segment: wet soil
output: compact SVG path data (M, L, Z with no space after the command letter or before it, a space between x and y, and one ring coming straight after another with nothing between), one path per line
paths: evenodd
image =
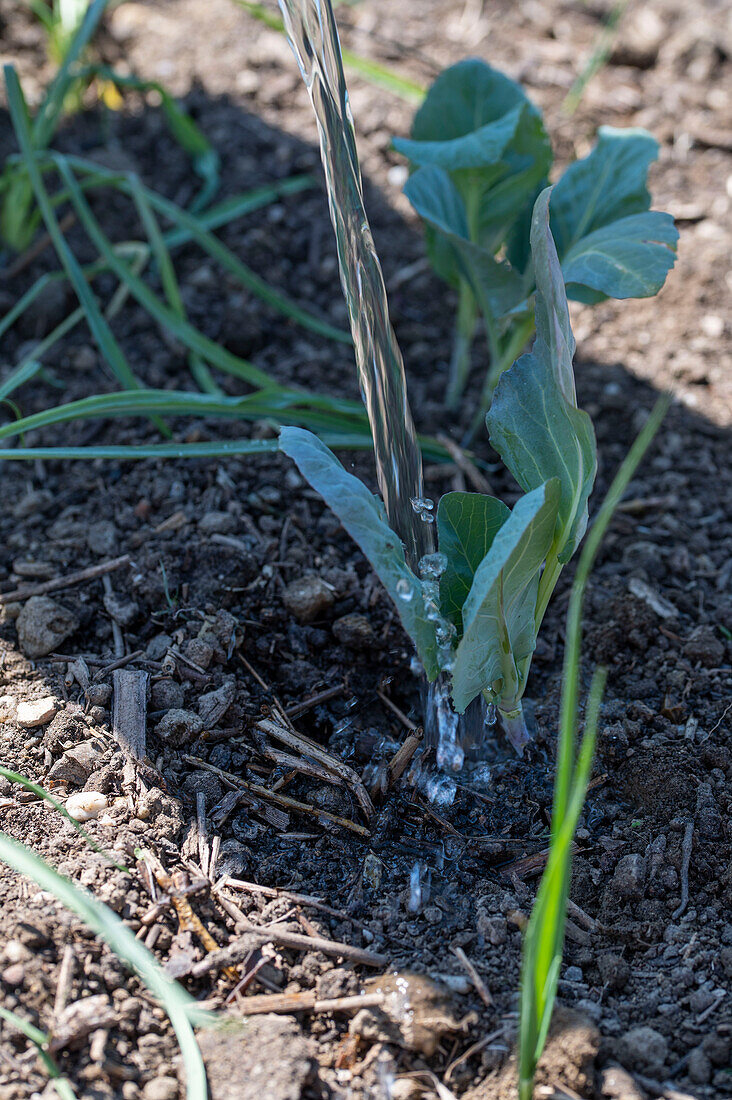
M106 576L0 606L0 758L64 797L99 791L109 804L88 832L131 870L116 871L47 806L0 778L1 827L113 908L196 998L221 1009L234 986L222 969L194 972L207 955L190 921L149 878L158 860L218 945L242 945L236 964L249 983L229 1007L245 1030L202 1038L213 1097L417 1097L445 1087L472 1100L514 1096L513 1050L521 937L546 851L566 607L571 571L560 581L536 652L530 689L534 741L519 760L498 739L487 746L488 768L460 777L451 805L429 802L416 766L377 801L367 821L351 786L300 772L255 722L273 705L287 711L295 728L370 780L369 765L388 760L422 717L409 646L378 583L339 525L285 461L261 456L225 460L4 464L0 594L130 555ZM366 0L341 10L345 42L426 83L443 64L477 53L522 80L546 113L559 161L586 152L597 124L647 126L662 144L651 182L656 204L676 214L681 234L678 263L659 299L574 309L579 400L595 419L600 455L597 501L661 388L671 387L675 403L604 544L585 605L584 673L601 661L610 668L593 781L577 838L569 932L554 1024L536 1094L631 1099L682 1094L708 1100L732 1091L730 780L732 776L732 551L730 247L730 37L725 7L661 2L629 7L621 39L571 119L560 108L609 10L599 4L390 4ZM56 1058L81 1097L162 1100L184 1094L178 1048L162 1012L107 948L31 881L6 872L0 878L1 1003L61 1038ZM118 7L101 41L105 54L177 93L222 154L222 197L307 170L320 178L310 109L284 41L222 0ZM410 106L354 78L350 82L371 215L420 429L459 436L475 402L451 422L442 409L454 303L427 269L419 230L400 191L404 175L389 138L408 129ZM188 245L175 256L188 317L208 335L284 381L352 397L357 391L350 353L281 319ZM221 237L264 278L333 323L346 324L325 200L319 186L230 224ZM132 100L123 113L92 110L64 126L57 147L130 168L177 203L188 203L199 184L154 107ZM78 328L44 358L45 379L21 391L24 413L112 387L87 332ZM138 375L150 386L191 388L184 356L129 302L115 319L115 332ZM148 684L145 761L131 769L113 733L120 656L135 685ZM38 36L13 3L1 3L2 51L17 64L33 104L46 77ZM51 1094L28 1042L4 1026L0 1034L0 1099ZM153 426L123 419L36 432L35 445L157 442ZM5 369L75 307L70 292L51 293L5 337L0 355ZM124 202L96 196L93 206L113 240L141 232ZM178 439L232 438L271 429L188 420L172 424ZM48 250L0 288L3 310L56 262ZM511 503L518 493L483 440L476 447L494 491ZM258 996L300 994L297 1013L248 1017ZM459 469L445 465L426 470L429 495L465 485ZM372 953L372 966L307 945L322 937ZM21 705L50 698L45 722L31 727ZM376 990L387 996L382 1007L331 1004ZM68 236L82 262L94 255L74 226ZM368 457L348 455L345 460L373 484ZM224 876L267 889L210 886ZM0 155L13 148L3 119ZM475 393L485 352L477 343ZM115 288L98 281L103 301Z

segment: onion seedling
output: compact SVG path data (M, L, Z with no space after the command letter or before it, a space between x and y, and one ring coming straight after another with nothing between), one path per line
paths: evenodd
M445 70L434 83L414 118L411 139L394 138L394 147L408 158L413 170L404 191L425 224L428 253L438 275L458 290L457 321L447 405L456 408L466 384L477 315L482 314L491 359L472 430L479 427L498 379L522 350L535 329L533 298L537 284L529 248L530 217L536 196L546 185L553 155L541 115L518 84L480 60L465 60ZM644 130L600 127L597 144L588 156L569 165L554 187L550 205L551 225L569 298L592 304L608 298L650 297L658 292L674 262L678 236L671 215L651 210L646 181L649 165L658 157L658 142Z
M649 418L615 476L583 547L571 593L567 619L558 751L550 852L525 937L522 968L519 1037L519 1100L532 1100L535 1070L549 1030L562 957L572 858L572 845L589 784L600 706L607 671L601 667L596 670L589 691L582 738L578 750L576 746L581 642L581 617L584 594L596 554L617 506L659 428L671 400L663 395L657 402Z

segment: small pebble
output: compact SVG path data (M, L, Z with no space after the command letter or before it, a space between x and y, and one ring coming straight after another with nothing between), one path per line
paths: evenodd
M96 819L103 810L107 809L109 803L106 795L99 792L85 791L70 796L67 800L65 807L67 812L72 819L81 822Z
M285 607L302 623L313 621L331 608L334 602L334 595L330 586L318 576L306 576L292 582L285 589L282 596Z
M177 1100L179 1093L179 1085L177 1079L172 1077L165 1076L154 1079L147 1082L143 1089L142 1094L144 1100Z
M16 625L20 647L25 655L32 658L45 656L58 648L60 644L78 629L79 622L75 615L60 604L46 596L35 596L28 599L23 606L16 620Z
M16 716L18 724L26 728L34 728L44 725L52 720L58 710L59 704L56 698L52 696L47 696L37 700L19 702L17 707Z

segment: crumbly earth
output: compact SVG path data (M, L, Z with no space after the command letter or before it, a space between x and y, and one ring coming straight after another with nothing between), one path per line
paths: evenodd
M364 821L350 788L296 772L252 726L275 701L291 711L295 727L362 773L393 753L408 731L384 698L418 723L420 700L407 642L365 561L318 499L279 457L222 460L4 464L0 588L5 593L128 554L130 559L107 576L0 607L0 759L60 797L98 791L109 805L86 829L130 871L115 870L45 803L0 778L0 826L110 906L197 998L220 1010L233 987L222 969L192 975L206 954L187 917L149 886L154 859L179 878L194 913L220 946L252 936L250 925L344 942L387 958L373 967L256 937L238 961L250 984L229 1006L234 1018L265 993L301 994L311 1007L295 1014L257 1016L202 1039L213 1097L430 1097L442 1086L473 1100L515 1096L514 1043L521 933L532 904L547 838L569 570L559 583L536 654L531 683L533 742L520 760L499 743L487 746L490 769L464 775L450 807L428 802L414 768ZM338 9L345 43L425 83L446 63L478 54L519 79L545 111L560 163L586 152L598 124L647 126L662 144L650 179L656 205L676 215L681 233L678 264L658 299L574 309L579 397L596 422L600 456L597 501L661 388L672 388L676 401L605 542L585 602L584 683L598 661L610 669L593 782L578 833L568 937L555 1020L536 1094L629 1100L682 1095L711 1100L732 1091L730 780L732 776L732 550L730 247L730 11L725 5L658 0L628 6L608 64L591 80L574 115L561 107L612 6L540 0L522 5L364 0ZM319 176L313 117L285 42L225 0L161 0L117 7L100 41L104 56L179 94L222 155L222 197L307 170ZM7 870L0 878L0 984L2 1003L58 1039L56 1058L80 1097L168 1100L185 1094L179 1049L163 1012L112 953L46 892ZM410 106L353 76L350 82L369 207L419 428L459 436L473 409L485 348L476 345L474 390L454 421L442 409L454 303L426 267L420 231L400 191L404 173L389 138L409 130ZM187 315L208 335L285 381L351 397L358 392L349 352L285 321L188 245L175 255ZM317 187L238 220L220 231L225 242L271 283L334 324L346 323L325 199ZM147 183L185 205L199 185L156 108L131 99L122 113L93 110L64 125L57 146L136 170ZM23 413L112 388L88 332L77 327L43 359L47 374L20 393ZM115 332L139 377L152 386L191 387L184 355L129 301L114 320ZM128 671L148 674L147 760L131 770L112 735L113 664L121 651ZM37 30L11 0L0 0L1 52L17 64L32 105L48 76ZM0 1100L52 1095L45 1070L26 1040L3 1022L0 1032ZM4 371L75 307L71 293L57 283L2 341ZM151 424L121 419L35 432L36 445L146 442L159 438ZM241 912L233 917L202 879L214 836L219 853L211 873L285 891L224 890ZM313 1003L360 995L373 975L403 992L382 1007L321 1008ZM2 311L56 262L48 249L0 286ZM141 232L122 200L91 199L113 240ZM227 793L243 778L309 805L309 813ZM173 424L179 439L234 438L250 428L192 420ZM482 439L476 444L495 492L512 502L516 490ZM464 485L459 469L427 467L429 495ZM83 262L94 255L76 226L68 236ZM0 118L0 156L13 149L6 117ZM349 456L361 476L374 476L366 456ZM287 896L286 891L321 899L328 911ZM366 838L322 813L370 828ZM464 968L463 955L478 973L482 998ZM420 898L409 887L420 863ZM105 302L115 286L97 282Z

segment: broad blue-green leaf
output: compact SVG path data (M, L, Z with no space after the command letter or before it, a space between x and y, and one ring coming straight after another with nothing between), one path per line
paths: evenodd
M508 507L496 498L478 493L452 492L441 496L437 512L439 551L446 555L448 564L440 582L440 610L462 634L462 608L472 585L475 572L488 552L496 534L510 514Z
M447 172L435 166L427 166L417 170L410 178L405 187L405 193L419 215L444 238L446 244L452 249L455 265L469 282L482 308L497 317L502 316L522 301L524 295L520 277L505 263L495 260L491 253L468 240L468 221L463 200Z
M417 142L452 141L462 138L489 124L500 120L513 110L530 102L520 85L479 59L466 59L444 70L433 83L415 116L412 128L412 139Z
M488 552L476 571L470 591L463 607L464 634L457 648L453 673L452 696L459 714L486 688L497 692L508 710L515 705L520 681L519 665L533 653L536 642L534 615L540 568L553 540L560 494L559 483L553 479L521 498L495 536Z
M656 294L663 284L668 272L674 265L678 233L670 214L654 211L648 211L620 219L581 238L563 257L562 270L569 296L577 300L588 302L598 301L597 294L618 299L650 297Z
M644 130L600 127L596 146L587 157L569 166L554 188L551 200L551 226L570 296L586 302L596 302L607 296L627 298L651 296L659 290L675 260L675 249L678 236L668 215L649 212L650 198L646 183L649 165L658 157L658 143Z
M519 104L500 118L453 138L439 137L429 140L394 138L393 143L396 150L404 155L416 166L435 165L449 171L464 169L484 168L499 161L507 145L515 134L524 109L523 104Z
M416 166L434 165L448 171L469 211L469 239L492 253L497 249L527 200L548 171L552 160L551 146L540 114L519 85L482 61L473 59L461 62L445 70L433 84L413 123L411 140L395 139L394 144Z
M585 531L587 522L587 503L596 475L596 442L590 417L577 407L572 362L575 344L571 330L565 290L548 221L549 188L537 200L532 223L531 244L537 281L536 302L537 339L531 352L521 357L499 380L487 419L491 443L524 490L535 490L550 479L556 478L561 489L557 518L557 552L561 563L569 559Z
M282 427L279 439L279 449L293 459L304 478L322 497L363 552L394 602L404 627L415 645L429 680L433 680L439 672L436 654L435 625L426 618L421 583L406 564L403 545L388 523L382 503L360 480L346 471L338 460L316 435L304 429L293 427Z

